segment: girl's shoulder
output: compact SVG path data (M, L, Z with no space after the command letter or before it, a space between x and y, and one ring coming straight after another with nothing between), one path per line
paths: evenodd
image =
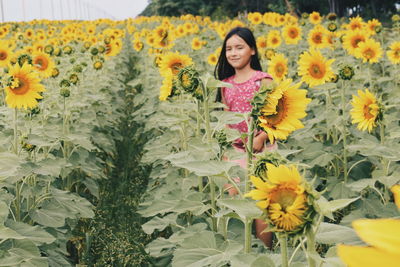
M253 80L256 81L264 79L271 79L272 81L273 77L271 75L265 72L261 71L257 71L255 75L253 76Z

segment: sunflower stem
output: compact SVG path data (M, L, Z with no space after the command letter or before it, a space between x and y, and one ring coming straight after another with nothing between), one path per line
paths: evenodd
M205 128L207 139L207 144L211 147L212 140L211 131L210 120L209 103L209 97L207 87L202 83L203 94L204 98L203 105L205 121ZM217 231L217 221L215 217L216 211L217 211L216 202L216 195L215 191L216 191L215 187L216 187L213 177L209 176L208 179L209 179L210 193L211 204L212 226L213 231Z
M246 217L244 222L245 224L245 241L244 252L246 253L250 253L251 251L251 246L252 238L251 233L252 219L250 219Z
M345 92L345 84L343 80L342 82L341 98L342 110L342 125L343 129L342 133L343 141L343 168L344 182L347 183L348 176L347 167L347 136L346 125L346 113L345 109L346 105Z
M13 149L15 154L18 155L18 126L17 128L18 120L18 109L16 108L14 108L13 127L14 125L14 136Z
M309 230L306 235L307 237L307 252L308 256L307 258L309 267L316 267L316 263L314 258L310 255L315 254L316 254L315 243L315 236L313 232L314 231Z
M287 235L285 234L278 234L279 242L280 242L281 250L282 267L288 267L288 256L287 239Z
M385 141L385 127L383 121L382 121L379 123L380 127L380 142L382 146L384 145ZM381 160L382 166L383 171L384 169L385 176L387 176L389 172L389 164L387 160L383 156Z
M253 155L253 150L254 132L255 124L253 119L254 118L250 117L249 129L248 134L248 143L246 147L247 157L247 174L245 178L245 194L249 192L250 189L249 178L251 174Z

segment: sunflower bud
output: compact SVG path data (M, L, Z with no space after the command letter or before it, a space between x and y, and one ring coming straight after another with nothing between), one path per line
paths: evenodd
M30 55L26 54L23 54L19 56L17 60L19 65L22 67L24 63L32 64L32 57Z
M229 147L231 144L232 143L227 141L227 137L226 133L224 129L215 132L215 137L218 142L219 146L223 149Z
M105 37L104 40L105 45L106 44L110 44L111 40L111 38L109 37Z
M103 46L99 46L98 51L100 53L104 53L106 50L107 49Z
M73 73L74 74L71 74L69 78L69 82L75 85L79 82L79 78L77 74Z
M351 80L355 73L354 74L354 69L350 66L348 65L346 65L340 69L339 74L340 78L344 80Z
M380 25L378 25L374 27L374 29L376 33L380 33L382 30L382 26Z
M44 48L44 52L50 55L52 55L54 50L54 47L51 45L46 45Z
M68 54L68 55L72 53L73 51L72 47L68 45L66 46L64 46L63 51L63 53Z
M60 81L60 87L64 88L65 87L70 87L70 82L68 80L64 79Z
M399 22L400 20L400 15L398 14L394 14L391 18L392 22Z
M62 51L58 46L56 49L55 47L53 54L56 56L61 56L62 52Z
M327 27L329 31L334 32L337 30L337 24L333 22L329 23Z
M102 69L103 65L104 64L100 61L97 61L93 63L93 68L97 70L98 70Z
M337 74L333 74L331 78L330 77L330 82L333 83L337 83L337 82L339 78L339 77Z
M90 52L91 52L91 54L95 56L96 55L97 55L99 51L98 50L97 48L93 47Z
M85 42L84 45L84 47L86 50L90 48L92 44L89 42Z
M79 73L80 73L84 70L83 69L81 65L76 65L75 67L74 65L73 71Z
M60 90L60 95L66 98L70 96L70 89L66 87L62 88Z
M336 13L332 13L334 12L330 13L327 15L327 19L331 21L332 21L336 20L337 16Z
M304 11L301 15L301 16L303 19L307 19L309 16L309 14L305 12Z
M192 66L187 66L189 67L182 68L179 72L177 76L177 87L181 90L185 91L185 92L193 94L193 93L199 85L200 81L199 74Z
M271 60L274 55L276 54L275 50L271 48L267 48L264 53L265 58L268 58L266 59Z
M58 77L59 73L60 73L58 68L53 68L51 75L51 77L55 78Z

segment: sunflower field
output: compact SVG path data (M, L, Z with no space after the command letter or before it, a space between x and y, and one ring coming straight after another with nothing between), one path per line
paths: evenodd
M59 21L37 20L26 23L3 23L0 27L0 186L0 266L252 266L396 266L400 259L400 164L400 15L394 15L388 26L375 19L367 21L360 17L339 18L333 13L323 16L316 12L299 17L269 12L262 14L255 12L231 20L213 21L208 17L187 15L179 17L139 17L122 21L101 19L93 21ZM273 82L262 85L251 101L253 109L248 113L228 112L222 103L215 101L218 88L233 86L214 78L214 71L225 35L236 26L251 28L256 38L258 53L264 71L272 75ZM260 153L252 153L255 130L265 131L278 148ZM255 235L256 221L267 224L266 232L272 232L272 246L268 247ZM242 134L226 125L243 122L248 126L248 133ZM232 149L232 141L243 140L245 153ZM245 169L233 162L245 158Z

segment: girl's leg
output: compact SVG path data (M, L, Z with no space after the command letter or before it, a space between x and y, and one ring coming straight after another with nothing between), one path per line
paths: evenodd
M255 219L255 223L256 237L260 239L269 249L272 249L272 232L263 232L268 226L263 220L259 219Z

